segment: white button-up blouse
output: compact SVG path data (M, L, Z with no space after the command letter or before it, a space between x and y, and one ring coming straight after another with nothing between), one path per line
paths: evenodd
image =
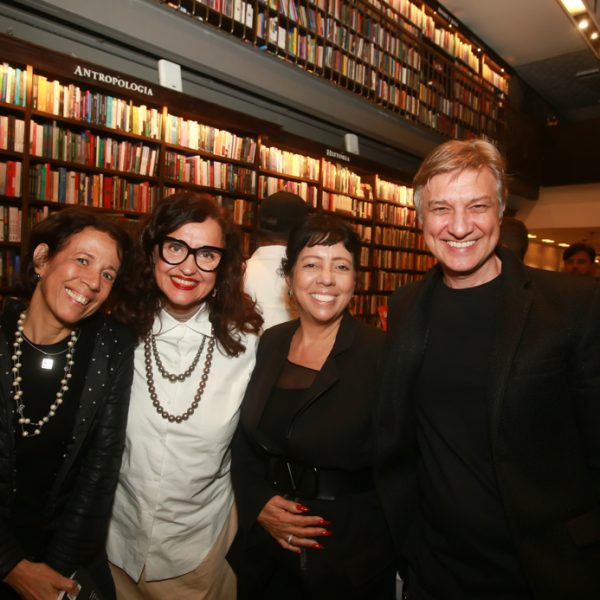
M135 371L129 413L126 444L109 532L107 549L109 560L137 581L144 567L146 581L177 577L195 569L209 552L229 514L233 501L230 473L229 444L237 424L240 404L255 361L257 336L244 336L246 351L237 357L228 357L216 344L209 376L201 401L190 419L181 423L169 422L158 414L151 401L146 380L143 342L135 351ZM212 335L207 309L203 308L187 322L179 322L163 310L156 320L153 329L159 354L168 373L182 373L190 366L204 336ZM182 382L171 383L160 375L153 357L152 366L157 396L164 410L179 416L190 407L202 376L208 345L207 339L199 362L191 376Z

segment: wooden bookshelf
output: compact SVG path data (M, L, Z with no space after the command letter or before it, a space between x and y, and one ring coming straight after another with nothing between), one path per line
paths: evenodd
M312 74L316 75L384 107L402 118L450 137L466 138L483 135L496 140L501 138L505 122L504 108L509 82L505 68L479 45L457 21L432 0L431 5L417 1L403 0L154 0L169 8L194 18L200 27L206 24L217 27Z
M298 194L315 210L339 215L350 222L362 239L361 271L354 311L364 319L377 320L377 311L395 286L420 277L431 264L431 257L424 249L412 206L412 195L403 175L356 156L284 133L275 125L209 103L5 36L0 39L0 293L15 293L23 244L31 227L54 211L69 205L86 205L131 222L151 210L158 199L181 189L208 193L223 206L242 229L246 256L255 248L260 201L281 188Z

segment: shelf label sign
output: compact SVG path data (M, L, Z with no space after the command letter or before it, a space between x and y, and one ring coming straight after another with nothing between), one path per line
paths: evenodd
M77 65L74 70L74 75L107 84L127 90L150 96L154 96L152 88L143 84L126 80L121 77L111 75L94 70L87 67L82 67L81 65Z
M326 149L326 154L328 157L344 161L350 163L351 161L350 157L347 155L338 151L335 151L330 149Z

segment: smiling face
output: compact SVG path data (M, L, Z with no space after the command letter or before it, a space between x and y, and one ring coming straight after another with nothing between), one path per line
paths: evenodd
M59 335L73 329L78 322L96 312L109 296L121 262L116 241L106 233L93 228L87 227L69 238L65 245L52 257L48 259L48 247L45 243L37 246L33 254L35 271L42 277L33 294L28 315L44 325L44 329Z
M163 295L163 305L166 310L177 317L184 317L193 313L204 299L212 292L216 284L217 272L204 272L197 267L193 254L189 254L183 262L177 265L171 265L163 261L159 256L158 247L154 248L154 273L156 282ZM168 236L182 241L192 248L207 246L222 248L224 243L221 227L214 219L209 218L202 222L196 222L186 223L173 232L169 232Z
M470 169L459 172L452 172L433 176L423 190L423 234L427 245L442 267L446 284L454 288L463 288L477 286L494 279L501 271L501 263L494 251L498 243L500 232L500 222L496 192L496 183L492 174L486 167L480 170Z
M301 320L309 320L314 323L329 324L339 320L347 307L354 293L356 274L351 253L347 250L342 242L330 246L320 245L303 248L299 254L288 282L296 302Z

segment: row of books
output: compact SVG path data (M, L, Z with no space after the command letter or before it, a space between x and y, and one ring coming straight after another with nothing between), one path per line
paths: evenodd
M278 148L273 146L261 146L260 151L260 168L265 170L278 172L297 177L318 181L320 170L320 159L315 158L284 150Z
M355 231L363 243L367 244L371 242L372 238L372 225L367 225L363 223L353 223L352 226Z
M155 139L160 139L162 130L162 112L158 109L141 105L136 105L130 100L126 100L80 88L74 84L64 85L57 80L49 81L45 76L34 74L33 79L33 109L66 118L74 119L137 135L148 137Z
M259 183L258 192L260 198L264 198L278 191L285 191L299 195L304 201L313 207L317 207L318 188L305 182L290 180L285 180L274 177L259 176Z
M353 197L335 193L323 191L322 198L322 206L323 210L335 212L345 213L357 218L370 219L372 218L373 203L369 201L363 200Z
M414 231L390 227L375 226L374 244L397 247L398 248L414 248L424 250L424 242L422 236Z
M4 162L0 162L0 196L15 197L21 197L22 191L21 183L22 175L22 163L19 161L8 161Z
M20 265L20 256L17 250L10 248L0 248L0 286L6 288L14 288L17 284L19 279Z
M239 225L243 225L251 227L254 221L254 202L243 199L234 199L227 208L229 211L234 222Z
M43 158L77 163L88 166L131 173L153 178L156 174L158 148L145 145L141 142L135 143L126 140L121 141L106 137L102 137L88 130L80 131L73 131L58 126L56 122L40 124L31 120L30 129L31 155Z
M387 295L377 295L371 294L367 295L357 294L353 298L350 308L350 311L355 315L364 318L370 315L377 315L378 307L387 305Z
M13 115L0 115L0 149L17 152L24 152L24 136L25 124L23 119L18 118Z
M22 69L19 67L13 67L7 63L2 63L0 66L0 101L9 104L13 104L17 106L25 107L27 95L27 81L28 81L26 69Z
M420 279L421 275L414 272L415 271L425 271L429 269L421 269L414 267L401 272L384 271L380 270L376 272L376 276L375 287L378 292L390 291L391 292L408 283Z
M377 199L395 203L404 206L414 206L413 199L413 191L411 187L406 186L385 180L377 177L375 186Z
M60 167L55 169L48 164L37 164L30 167L29 189L32 200L52 202L63 204L74 204L94 207L124 210L144 213L150 211L158 200L159 196L159 189L157 185L152 185L147 181L135 183L117 176L111 176L103 174L89 174Z
M165 158L165 177L175 181L241 193L254 194L256 190L256 172L252 169L229 163L223 163L207 159L200 156L188 156L169 151L167 151Z
M384 222L390 225L409 227L416 227L417 225L416 212L407 206L397 206L387 203L376 203L375 216L378 221Z
M16 206L10 206L0 205L0 241L17 242L21 242L21 228L22 212L20 208Z
M338 164L325 160L323 162L323 186L341 193L362 197L363 193L361 185L361 177L349 169Z
M393 249L395 250L374 248L372 251L373 257L373 265L377 265L377 269L402 270L415 270L424 271L432 267L435 261L432 255L424 253L414 252L411 248Z
M202 124L194 120L184 118L169 114L166 119L165 128L165 141L170 144L177 145L195 150L201 150L219 156L251 163L255 161L256 141L250 137L237 135L228 131Z

